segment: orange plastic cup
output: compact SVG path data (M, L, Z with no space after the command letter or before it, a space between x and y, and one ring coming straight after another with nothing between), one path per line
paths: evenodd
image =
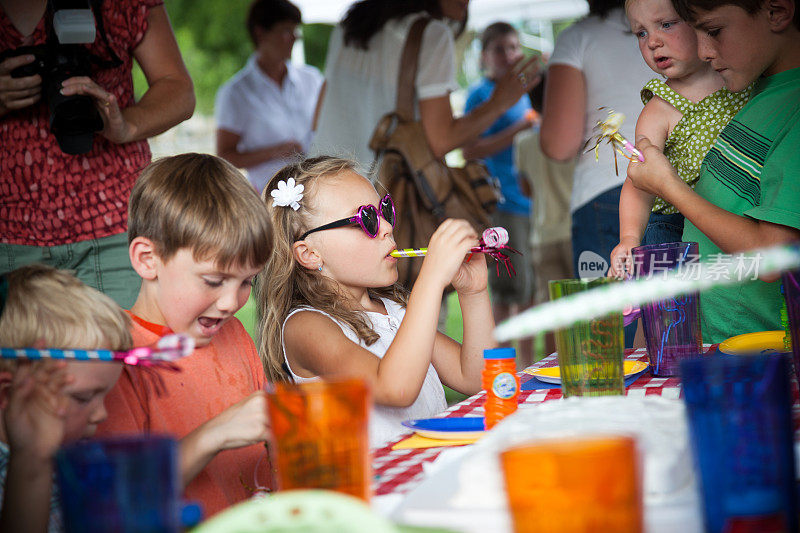
M641 485L635 442L632 437L610 437L584 438L574 440L546 440L514 447L501 453L501 459L512 520L515 533L582 533L597 532L638 533L643 531L643 519Z
M268 410L273 434L272 440L273 460L277 468L277 482L279 490L314 488L332 490L355 496L369 502L372 476L368 434L368 416L370 408L370 395L366 384L360 380L341 381L322 381L299 384L283 383L269 385L267 389Z

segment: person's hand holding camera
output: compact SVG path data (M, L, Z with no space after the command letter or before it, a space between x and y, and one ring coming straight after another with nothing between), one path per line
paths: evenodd
M98 33L88 2L81 16L84 20L67 28L72 43L63 43L51 35L44 44L28 45L0 52L0 117L44 99L47 103L49 128L64 153L73 155L87 153L93 149L93 138L96 132L116 145L145 140L166 130L191 116L194 109L193 84L183 62L164 6L155 6L147 12L147 30L139 43L128 51L140 66L148 83L148 89L138 101L121 110L118 99L92 79L96 71L120 68L123 64L106 42L111 57L96 56L89 47L97 38ZM127 70L108 76L112 79L129 74ZM57 34L57 18L53 14L52 23ZM106 40L102 25L99 29L100 39Z
M112 94L106 91L90 78L83 76L68 78L62 84L61 92L64 96L79 95L85 95L93 98L103 121L104 127L100 134L112 142L120 144L133 140L135 134L133 125L126 120L118 104L117 98Z
M17 78L11 77L11 71L19 67L33 62L35 58L31 55L22 55L8 58L0 63L0 118L10 112L29 106L40 100L42 79L38 74Z

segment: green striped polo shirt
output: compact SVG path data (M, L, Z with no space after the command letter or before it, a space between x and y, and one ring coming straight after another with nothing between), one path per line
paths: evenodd
M800 67L757 80L751 99L723 130L703 161L695 190L700 196L731 213L800 229ZM767 283L751 279L757 275L757 262L745 262L736 266L740 277L751 281L707 290L701 294L701 323L704 342L717 343L735 335L758 331L781 329L780 310L782 299L779 288L781 282ZM719 259L733 261L687 219L682 240L698 242L703 261Z

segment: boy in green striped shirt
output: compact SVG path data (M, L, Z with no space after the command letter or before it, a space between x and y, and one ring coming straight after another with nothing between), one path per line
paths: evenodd
M686 218L683 241L698 241L703 261L713 260L721 254L730 254L760 247L800 240L800 78L800 14L793 0L672 0L678 14L693 25L698 36L698 54L718 71L730 91L739 91L756 81L751 100L726 126L704 160L694 191L681 180L661 152L645 138L636 145L644 154L646 162L629 164L628 176L636 187L661 197L676 207ZM702 293L701 315L704 342L718 343L734 335L757 331L781 329L780 310L782 300L777 279L752 280ZM753 278L758 264L741 269L743 279Z

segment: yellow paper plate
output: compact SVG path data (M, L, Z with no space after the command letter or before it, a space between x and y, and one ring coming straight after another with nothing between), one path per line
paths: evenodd
M771 353L784 353L787 351L784 345L784 338L785 332L782 330L767 331L744 334L732 337L719 344L718 351L729 355L748 354Z
M558 366L551 367L536 369L526 369L525 372L546 383L559 384L561 383L560 374L560 370ZM635 361L625 360L623 365L625 378L642 371L648 367L647 363L640 361Z
M464 439L434 439L415 434L408 438L401 441L393 446L391 450L408 449L415 449L437 447L459 446L471 444L477 441L486 432L483 432L479 435Z

